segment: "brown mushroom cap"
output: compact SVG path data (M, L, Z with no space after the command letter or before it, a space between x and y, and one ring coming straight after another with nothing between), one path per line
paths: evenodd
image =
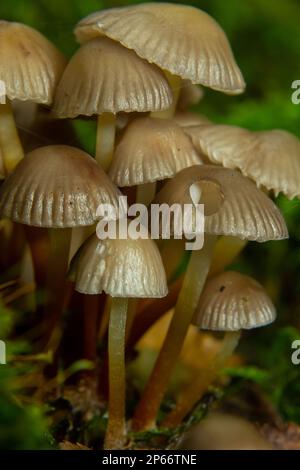
M79 22L75 30L75 35L80 42L84 42L96 36L105 35L118 41L126 47L134 50L141 57L167 71L182 78L187 79L196 84L201 84L226 93L235 94L243 92L245 85L241 72L236 64L228 41L222 29L208 14L196 8L189 6L164 3L148 3L138 5L95 12Z
M39 148L29 153L17 166L14 172L10 174L0 189L0 217L8 218L16 222L28 225L54 228L84 226L93 225L99 218L96 214L98 206L102 203L109 203L117 210L120 193L94 159L84 152L73 147L59 145Z
M238 168L246 176L254 180L258 186L263 186L277 195L281 192L289 198L300 197L300 140L290 133L282 130L253 132L234 126L216 125L186 128L185 132L190 136L196 149L208 157L213 163L220 164L228 168Z
M85 294L100 294L102 291L114 297L157 298L164 297L168 292L165 272L159 251L154 241L150 239L112 239L100 240L94 233L85 243L81 248L73 260L71 270L71 275L74 279L76 284L76 290Z
M222 331L231 331L243 329L250 329L266 325L274 321L276 317L276 313L275 308L271 300L263 288L257 281L250 277L233 271L227 271L209 280L206 285L202 294L194 316L193 323L200 328L203 329Z
M66 117L73 118L81 114L89 116L94 114L98 115L104 113L132 112L159 111L170 108L173 98L171 89L164 75L160 69L137 56L135 52L126 48L106 37L96 38L81 46L71 59L65 70L56 92L54 107L54 112L60 117Z
M122 138L116 149L109 173L111 178L117 186L132 186L156 181L172 177L181 170L186 167L201 163L201 160L194 148L190 140L179 126L171 120L147 117L143 117L133 121L128 125Z
M50 42L40 33L27 25L0 20L0 79L5 83L6 89L6 93L9 99L30 100L39 103L52 104L55 88L62 73L66 63L65 59L55 46Z
M205 232L214 235L227 235L249 240L255 240L260 242L283 239L288 237L286 224L279 210L270 198L255 186L253 182L242 175L237 171L210 165L197 165L183 170L167 183L155 198L154 203L166 203L170 205L175 203L182 204L192 203L190 196L190 187L195 183L201 183L201 181L215 181L220 187L224 197L224 201L217 213L205 218Z

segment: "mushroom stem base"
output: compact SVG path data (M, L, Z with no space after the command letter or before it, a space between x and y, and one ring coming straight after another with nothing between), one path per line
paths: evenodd
M166 390L173 370L180 353L187 332L197 305L208 274L212 253L216 238L215 236L207 236L202 250L192 251L191 258L185 276L182 288L180 292L173 317L168 330L167 334L152 372L136 410L133 420L133 429L137 431L145 430L154 428L156 424L156 417L161 403Z
M162 423L162 427L170 428L178 426L199 401L212 383L216 379L221 368L223 368L225 364L237 347L240 337L240 331L229 331L226 332L220 349L209 368L203 371L203 373L198 375L195 380L188 384L188 386L184 388L177 401L175 409L170 413Z
M108 414L109 412L108 424L105 439L104 448L109 450L112 449L122 449L126 441L125 397L125 350L126 328L126 322L128 306L128 299L112 298L110 311L108 347L109 353L109 397Z

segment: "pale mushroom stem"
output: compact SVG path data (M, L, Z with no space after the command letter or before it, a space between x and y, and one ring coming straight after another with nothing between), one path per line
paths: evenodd
M202 250L193 250L191 256L172 319L167 334L152 372L136 410L133 420L133 429L137 431L145 430L155 428L156 424L156 417L161 403L166 390L173 370L179 355L190 324L206 280L209 271L213 248L215 244L216 236L207 236Z
M175 113L180 93L182 81L181 77L176 76L166 71L164 71L167 79L172 89L173 95L173 101L171 107L166 110L157 112L153 112L149 115L154 118L167 119L172 119ZM147 206L151 203L155 196L157 183L155 182L154 182L143 185L139 185L137 189L137 203L143 204Z
M48 348L51 347L53 333L56 326L61 317L63 308L65 287L67 270L68 270L69 254L72 229L70 228L55 228L49 230L50 242L49 260L46 287L46 295L47 295L45 311L45 320L47 324L47 336L49 340Z
M212 259L211 268L209 274L210 276L215 275L222 272L226 266L232 263L235 258L240 254L248 242L237 237L225 236L221 236L218 240L215 247Z
M114 151L116 128L116 115L111 113L104 113L98 116L97 125L96 152L96 160L101 167L106 171L109 169L113 156Z
M191 411L207 390L210 385L217 377L219 373L233 353L237 346L242 332L240 331L230 331L226 332L220 349L209 368L194 379L186 386L180 395L173 411L166 417L161 426L167 428L177 427L187 415Z
M109 350L109 393L108 416L108 424L105 438L104 449L122 449L126 441L125 395L126 394L125 385L125 350L126 328L126 322L128 306L128 300L120 298L112 298L109 325L108 352Z
M24 157L24 153L19 137L16 126L11 104L9 100L7 99L5 104L0 104L0 147L1 149L5 167L7 174L11 173L19 162Z
M150 205L155 196L156 190L156 182L152 182L150 183L142 184L137 186L136 202L140 204L144 204L146 206Z

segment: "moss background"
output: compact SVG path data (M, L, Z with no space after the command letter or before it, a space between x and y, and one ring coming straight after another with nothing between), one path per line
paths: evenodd
M204 9L218 21L228 35L238 63L242 69L247 85L246 93L239 97L230 97L208 90L198 108L216 122L228 123L247 127L254 130L281 128L292 132L300 137L300 105L293 105L291 101L291 83L300 77L300 0L209 0L187 1L182 0L178 3L193 5ZM264 376L252 374L251 380L257 381L280 411L284 418L300 423L300 367L292 366L290 345L293 338L299 337L300 315L300 204L299 200L289 201L282 197L277 200L286 218L290 233L289 241L267 243L262 245L250 243L243 254L235 264L240 270L252 274L264 284L278 307L279 319L275 326L264 328L261 333L249 333L244 340L244 351L250 363L267 371ZM63 0L2 0L0 6L0 18L23 22L37 28L56 44L69 57L77 47L71 31L78 20L94 10L143 2L132 0ZM0 397L0 448L36 448L47 445L39 438L45 430L40 411L30 408L15 416L15 403L11 402L9 410L3 404L5 390ZM87 123L78 121L76 129L84 147L90 150L92 131ZM26 428L30 425L32 429L31 438L27 437ZM247 370L239 370L238 374L247 376ZM0 375L5 373L0 366ZM6 431L13 428L11 434Z

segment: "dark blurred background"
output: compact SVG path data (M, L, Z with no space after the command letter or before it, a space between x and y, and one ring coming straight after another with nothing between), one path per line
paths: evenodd
M207 90L203 100L196 109L207 115L212 121L239 125L254 130L281 128L300 136L300 107L291 103L291 85L294 80L300 80L300 0L209 0L187 1L182 0L178 3L197 6L212 15L224 29L232 46L237 61L244 75L247 85L245 94L238 97L231 97ZM290 363L290 345L293 338L300 337L300 204L298 200L289 201L280 196L277 201L287 221L290 233L290 240L262 244L250 243L235 264L241 270L255 276L265 285L278 308L279 317L275 326L263 329L261 333L249 334L243 344L250 363L270 371L269 382L262 385L286 419L300 422L300 365L297 369ZM87 14L99 9L143 3L135 0L17 0L2 0L0 6L0 18L27 23L41 31L50 39L69 57L77 47L72 32L74 25ZM75 127L83 146L89 150L91 144L85 122L78 122Z

